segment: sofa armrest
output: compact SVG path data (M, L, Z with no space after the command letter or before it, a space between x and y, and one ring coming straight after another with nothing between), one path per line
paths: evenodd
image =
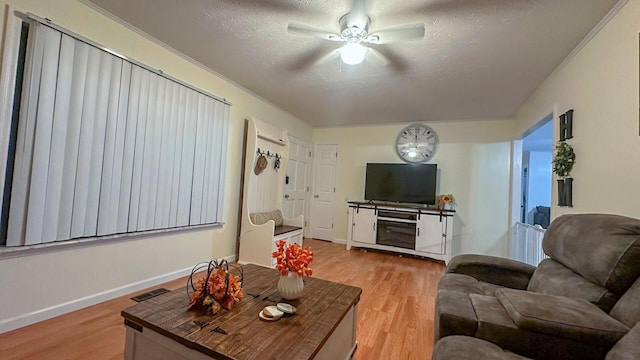
M574 340L585 343L596 344L609 349L628 332L629 328L609 315L593 304L583 299L558 296L527 291L508 289L503 288L496 291L496 296L514 323L519 329L533 332L542 333Z
M505 258L482 255L464 254L466 255L459 255L451 259L446 269L447 273L457 273L470 276L480 281L486 282L505 287L523 290L527 288L530 279L536 267L517 261Z

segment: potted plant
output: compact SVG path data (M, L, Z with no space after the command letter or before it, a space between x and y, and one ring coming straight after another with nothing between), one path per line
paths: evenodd
M569 176L575 162L575 154L573 148L567 142L558 142L555 146L553 161L553 171L560 179L557 180L558 184L558 206L572 206L572 183L573 179Z
M313 260L313 253L309 246L302 247L295 243L287 245L286 241L280 240L276 243L277 251L273 252L271 256L277 260L276 268L281 274L278 284L278 289L281 296L287 300L292 300L296 299L302 295L304 284L302 280L303 276L312 276L312 269L308 266Z

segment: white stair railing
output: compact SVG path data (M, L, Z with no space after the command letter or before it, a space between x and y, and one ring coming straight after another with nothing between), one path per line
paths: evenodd
M511 255L514 259L531 265L536 266L544 259L548 257L543 251L542 246L542 241L546 230L539 225L534 225L518 222L514 226L511 241Z

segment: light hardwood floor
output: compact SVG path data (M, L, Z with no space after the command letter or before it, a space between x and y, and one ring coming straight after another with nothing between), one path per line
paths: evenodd
M430 359L433 345L433 318L435 298L437 284L444 271L444 265L438 262L354 249L346 251L345 246L317 240L304 239L305 246L310 244L315 254L312 265L315 277L360 287L363 291L359 305L357 337L358 345L355 360L379 359ZM135 293L0 335L0 359L123 359L124 330L120 313L122 309L135 304L129 297L151 290L151 288ZM183 288L186 280L182 278L156 287L164 287L171 290Z

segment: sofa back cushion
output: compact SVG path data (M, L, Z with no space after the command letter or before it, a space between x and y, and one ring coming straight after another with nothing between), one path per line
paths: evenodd
M609 312L617 300L617 296L603 287L593 283L561 264L552 259L547 258L539 264L529 282L527 289L529 291L553 295L584 299L596 305L606 312Z
M565 266L589 281L605 288L619 296L627 290L640 274L640 220L616 215L600 214L574 214L560 216L553 221L546 232L543 241L543 248L546 254L559 263Z
M273 220L275 222L275 226L283 225L283 216L281 210L273 210L275 211L252 213L250 215L251 222L256 225L261 225L266 223L270 220Z

